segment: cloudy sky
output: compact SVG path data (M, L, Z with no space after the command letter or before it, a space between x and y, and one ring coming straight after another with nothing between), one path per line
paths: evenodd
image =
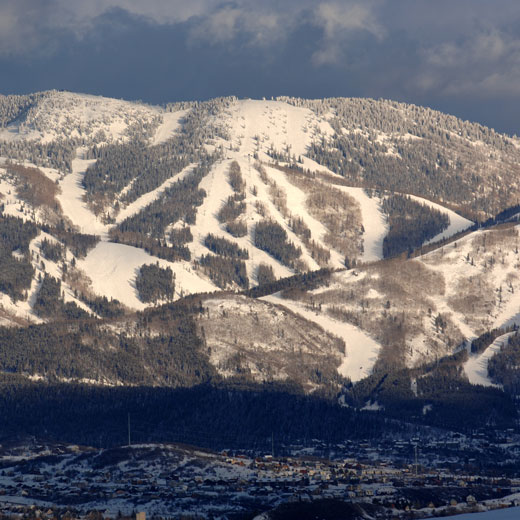
M520 0L236 0L232 3L213 0L0 0L0 94L23 93L55 88L158 103L181 100L205 99L225 95L254 98L287 95L303 97L360 96L389 98L428 106L488 125L511 134L520 134Z

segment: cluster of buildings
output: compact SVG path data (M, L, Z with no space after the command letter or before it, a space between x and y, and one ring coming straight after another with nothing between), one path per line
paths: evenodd
M520 474L507 477L491 468L484 468L479 472L472 470L471 454L477 455L480 441L461 438L423 443L418 451L416 442L393 442L392 447L365 442L334 447L330 459L308 454L278 456L231 452L216 453L179 445L146 445L100 450L90 448L41 446L32 449L4 451L0 459L0 512L15 514L21 509L39 510L39 518L58 518L56 511L73 511L72 516L85 518L94 511L107 518L144 512L150 517L174 518L182 513L187 518L226 518L227 513L263 511L271 509L282 503L322 500L339 500L380 505L381 518L391 518L413 512L425 516L443 515L448 509L458 511L474 510L485 505L492 507L518 505L520 498ZM357 457L337 457L337 450L357 450ZM501 447L487 446L485 450L492 451Z

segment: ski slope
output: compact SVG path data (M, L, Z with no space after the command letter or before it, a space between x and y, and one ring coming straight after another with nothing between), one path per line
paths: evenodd
M151 143L153 145L157 145L162 143L173 137L178 131L181 128L183 119L190 110L180 110L182 111L170 112L166 112L162 114L162 122L157 129Z
M488 372L488 365L489 359L495 355L506 344L508 339L513 333L508 333L499 337L482 353L475 355L470 354L468 361L464 365L464 371L468 379L471 384L500 388L500 385L494 384L489 377Z
M289 147L291 153L297 156L305 154L309 145L318 132L324 135L329 135L333 133L331 126L326 120L318 118L312 111L306 108L296 107L281 101L263 100L239 100L229 110L226 124L229 130L235 151L230 153L234 157L247 157L257 152L261 152L260 160L271 160L265 152L272 146L276 150L281 151Z
M361 209L364 232L363 235L363 245L364 249L362 257L362 262L370 262L379 260L383 258L383 242L389 230L387 219L381 208L380 199L373 196L371 198L363 188L336 186L347 193L359 203Z
M256 271L259 264L264 263L271 265L276 277L286 277L294 274L292 270L275 259L265 252L255 247L254 242L254 228L256 223L263 218L257 211L255 207L255 200L263 200L271 209L270 213L276 218L277 216L273 207L268 201L268 195L265 187L258 177L258 172L253 168L249 171L247 166L241 163L241 169L247 185L246 211L243 218L248 228L248 234L244 237L233 237L225 231L225 225L220 223L217 217L219 211L226 199L234 193L228 181L228 172L231 161L227 160L215 165L207 176L200 182L200 188L204 189L210 196L206 197L202 205L198 209L195 226L192 226L193 242L189 244L193 257L198 258L211 252L204 245L204 238L210 233L234 242L249 251L249 259L245 261L249 278L254 281L256 275ZM249 187L255 184L258 188L258 197L251 196ZM286 224L278 216L277 221L287 228Z
M194 165L191 164L175 175L163 182L160 186L149 192L148 192L141 196L136 200L125 207L117 214L116 223L119 224L126 219L135 215L152 203L162 195L164 191L170 187L175 183L183 179L193 171Z
M285 307L308 320L315 323L330 333L344 340L346 348L345 356L341 364L338 368L338 373L343 376L349 378L352 382L356 382L371 374L374 365L377 360L381 346L367 334L351 324L333 319L327 315L307 308L305 306L293 301L289 301L281 298L278 294L263 297L262 299L277 305Z
M85 201L86 192L82 184L82 180L85 173L89 166L96 161L83 159L85 150L78 150L78 155L72 162L72 173L65 175L63 179L60 183L61 192L57 196L64 214L78 229L82 233L98 235L105 239L108 235L109 226L103 224L100 220L90 209Z
M82 260L78 261L78 267L87 273L92 281L92 288L97 294L116 299L132 309L141 310L148 306L139 300L135 282L139 268L144 264L158 263L163 268L170 267L175 274L176 297L199 292L210 292L216 289L214 285L201 278L189 265L181 263L173 263L152 256L142 249L121 244L106 242L101 242Z
M435 210L447 215L449 219L449 223L448 228L431 239L424 243L425 245L437 242L452 236L471 227L475 223L461 216L455 212L443 206L420 197L412 195L410 195L410 198Z

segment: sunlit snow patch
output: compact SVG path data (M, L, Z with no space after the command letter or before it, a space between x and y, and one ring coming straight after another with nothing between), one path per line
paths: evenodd
M265 300L278 305L284 306L308 320L317 324L330 333L343 339L346 346L346 351L345 356L341 364L338 368L338 373L343 376L349 378L352 382L356 382L371 374L374 365L377 360L381 346L367 334L353 325L348 323L336 320L326 315L306 308L302 305L279 298L275 295L261 298Z
M180 263L172 263L152 256L141 249L121 244L106 242L100 242L87 256L84 260L78 262L78 267L85 271L92 281L94 291L98 294L119 300L123 304L135 309L143 309L146 305L139 300L135 285L135 281L138 270L143 264L149 264L158 262L161 267L170 267L176 276L176 291L177 295L181 290L186 294L198 292L207 292L215 290L215 286L201 279L196 273L192 272L190 267Z
M425 243L428 244L436 242L450 237L458 233L467 229L473 225L473 222L461 216L455 212L443 206L417 196L410 195L410 198L435 210L447 215L449 219L449 227Z
M107 235L108 227L99 220L89 208L84 198L86 191L82 184L83 177L87 169L96 160L87 160L83 159L83 154L84 150L81 150L77 158L72 161L72 173L66 175L60 184L61 192L57 197L62 207L64 215L70 219L74 225L78 227L79 231L83 233L105 236Z
M471 384L478 385L500 387L499 385L493 383L489 377L488 372L488 365L489 359L499 352L512 333L508 333L497 338L483 353L475 355L470 355L469 359L464 365L464 370Z

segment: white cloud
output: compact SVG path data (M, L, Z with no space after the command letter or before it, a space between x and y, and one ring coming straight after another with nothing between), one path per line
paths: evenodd
M240 41L243 47L236 51L245 55L253 47L268 60L278 49L287 53L286 43L304 45L310 74L313 66L327 65L346 75L351 74L354 58L356 71L364 74L365 82L377 85L379 94L385 90L394 94L403 92L452 96L516 95L520 89L520 14L517 0L390 0L205 0L0 0L0 55L22 55L44 50L50 54L66 35L80 39L96 26L99 16L114 8L120 8L131 14L144 17L148 23L174 27L178 23L189 22L191 43L196 42L202 45L228 44ZM304 42L302 26L309 30L309 39Z
M31 3L24 0L20 0L17 4L9 3L0 3L0 54L5 54L13 52L20 52L37 44L39 39L39 33L33 30L33 25L35 21L34 9L31 9Z
M196 27L192 33L192 37L203 40L222 42L230 41L235 38L238 31L242 13L240 9L226 5L225 7L214 12L204 18L200 24Z
M452 80L446 85L442 91L443 94L456 97L465 97L470 96L474 99L484 99L492 97L502 96L507 98L520 96L520 69L516 68L508 71L494 72L485 75L481 75L477 78L467 78L459 77Z
M205 15L222 3L217 0L74 0L1 0L0 5L0 54L21 54L31 52L45 42L51 41L54 33L65 30L79 38L91 30L99 16L114 8L122 9L134 15L145 17L151 22L159 24L173 24L183 22L193 17Z
M75 0L58 0L63 12L67 12L69 20L78 23L86 23L110 9L117 8L123 9L133 14L147 17L159 24L183 22L194 16L200 16L217 7L221 2L217 0L97 0L80 1Z
M224 3L220 0L30 0L4 0L0 5L0 54L30 52L40 44L44 37L52 37L52 32L65 29L80 39L94 27L98 17L115 8L122 9L133 15L142 17L153 23L160 25L173 25L191 20L194 27L191 37L212 42L226 42L232 40L240 32L245 33L253 45L266 45L281 37L280 22L283 18L286 25L292 20L297 21L299 12L305 8L305 0L291 7L278 8L268 0L262 3L251 0L238 0L232 3Z
M380 24L375 19L373 11L374 7L373 3L366 0L363 3L359 2L328 2L320 3L316 10L316 22L323 27L326 38L330 39L339 38L347 31L358 30L365 30L380 38L384 35L384 30Z
M381 2L366 0L362 2L357 1L331 2L320 3L315 10L314 22L323 29L324 36L320 46L313 54L312 58L315 65L332 65L344 63L348 56L349 45L353 45L349 37L359 31L365 31L380 40L385 36L385 29L377 20L375 14L375 6Z
M251 45L262 47L268 46L283 39L287 30L298 18L292 12L290 17L284 12L269 9L268 5L257 5L244 1L240 3L222 5L204 16L199 17L195 26L191 33L192 39L211 43L222 43L229 42L240 33L246 37Z
M520 36L515 36L497 29L479 34L473 34L461 40L443 43L423 51L424 63L421 72L416 78L415 83L421 90L428 91L436 90L446 95L453 96L470 96L485 97L491 95L503 95L507 96L520 94Z

